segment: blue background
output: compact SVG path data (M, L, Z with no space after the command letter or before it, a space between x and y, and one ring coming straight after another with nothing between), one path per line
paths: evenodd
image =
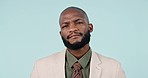
M34 62L38 59L52 54L64 49L65 48L59 34L59 30L60 30L58 22L59 16L62 10L69 6L76 6L81 8L85 10L90 18L90 22L94 24L94 31L90 34L92 34L91 38L91 42L90 44L93 50L99 53L113 58L121 62L123 68L126 73L127 78L148 78L148 0L0 0L0 78L29 78L33 68Z

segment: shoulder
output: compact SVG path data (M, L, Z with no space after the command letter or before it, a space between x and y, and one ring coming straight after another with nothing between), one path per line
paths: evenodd
M125 74L120 63L119 61L118 63L118 61L114 59L100 54L95 52L92 53L93 57L92 55L92 61L94 62L93 65L94 65L98 64L96 65L102 68L100 69L103 69L102 76L106 78L110 78L108 77L111 76L114 78L125 78Z
M51 55L41 58L36 61L36 63L44 64L45 63L49 63L50 61L50 63L54 62L59 61L65 58L65 50L63 50L58 52L57 52Z
M121 66L120 62L119 62L116 60L112 58L99 54L95 52L93 52L95 59L93 59L93 62L95 60L95 62L97 58L98 59L97 62L94 63L98 63L98 64L102 69L103 67L104 72L112 73L116 74L114 73L120 69L122 69Z
M109 65L114 64L120 64L120 62L113 58L105 56L96 52L93 52L94 56L95 54L101 62L103 64Z

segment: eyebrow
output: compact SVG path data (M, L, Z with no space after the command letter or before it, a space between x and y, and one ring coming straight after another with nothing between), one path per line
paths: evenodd
M83 20L79 18L73 21L74 22L78 22L76 21Z
M62 22L61 25L64 24L69 24L69 21L64 21L66 22ZM77 19L72 21L72 22L76 22L80 20L83 20L79 18Z

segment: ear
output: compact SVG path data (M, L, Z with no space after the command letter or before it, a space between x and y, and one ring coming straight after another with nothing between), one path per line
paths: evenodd
M61 31L59 31L60 36L61 35Z
M93 30L93 24L91 22L89 25L89 31L92 32Z

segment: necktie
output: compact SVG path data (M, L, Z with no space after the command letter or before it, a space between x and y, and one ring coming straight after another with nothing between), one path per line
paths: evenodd
M72 78L82 78L82 69L81 71L82 68L80 64L80 63L77 62L73 64L74 71L72 75Z

